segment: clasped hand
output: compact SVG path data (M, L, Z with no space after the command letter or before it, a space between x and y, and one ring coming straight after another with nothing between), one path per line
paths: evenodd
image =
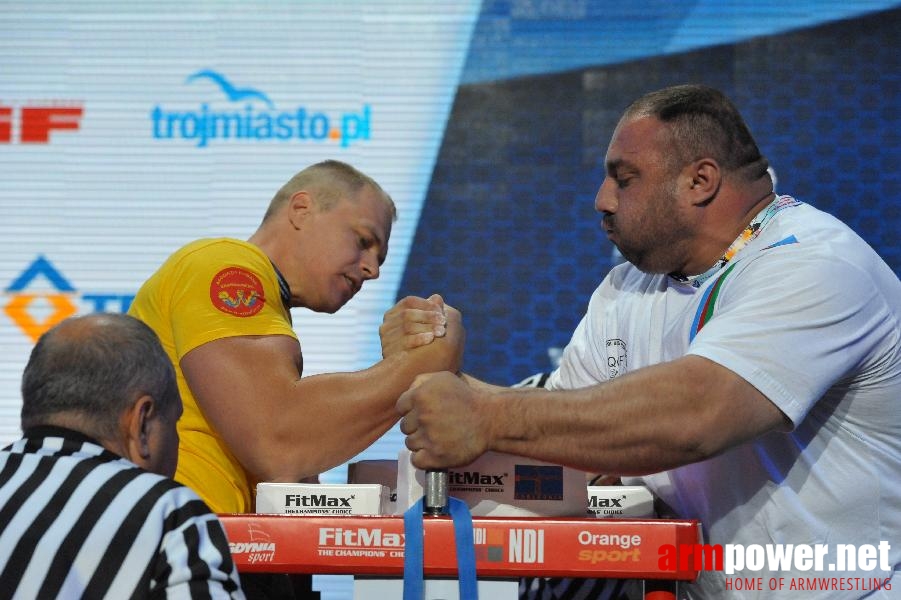
M447 334L448 312L456 310L444 304L442 296L434 294L427 299L413 296L408 296L400 301L384 315L383 322L379 329L383 357L429 344L437 338L443 337Z
M406 436L405 444L412 453L412 462L415 467L423 469L438 469L462 466L471 463L489 449L491 419L485 410L489 405L479 395L479 390L464 378L449 372L419 375L408 391L401 395L396 405L397 412L401 415L400 429Z

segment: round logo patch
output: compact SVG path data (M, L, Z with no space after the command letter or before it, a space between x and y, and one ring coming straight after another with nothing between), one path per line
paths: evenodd
M254 315L261 311L265 303L263 284L257 275L247 270L237 267L230 267L222 270L213 277L210 286L210 297L213 305L220 311L240 317L248 317Z

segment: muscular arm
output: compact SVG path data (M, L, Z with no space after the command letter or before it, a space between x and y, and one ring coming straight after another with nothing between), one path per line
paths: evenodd
M359 372L324 374L301 378L301 356L299 342L288 336L240 336L213 341L190 351L180 362L188 383L205 415L241 463L255 478L265 481L293 481L322 472L348 460L370 445L396 422L395 401L419 373L458 368L463 336L459 313L448 309L447 334L425 346L395 352L373 366Z
M472 385L448 373L422 376L398 401L398 411L406 414L401 425L417 468L440 468L467 464L489 449L599 472L621 475L647 474L706 459L766 432L790 427L784 414L754 387L724 367L706 359L690 355L674 361L641 369L606 383L578 390L560 391L490 387L485 384Z

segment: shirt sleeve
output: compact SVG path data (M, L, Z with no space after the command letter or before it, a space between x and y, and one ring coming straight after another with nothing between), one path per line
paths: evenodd
M891 311L884 297L876 293L876 284L866 269L843 257L794 244L763 250L735 265L735 271L724 278L713 306L713 311L690 345L689 353L707 358L731 370L752 384L773 402L797 425L827 390L860 368L890 326Z
M225 531L220 521L197 496L181 487L181 492L176 494L191 498L186 502L179 501L179 507L166 517L167 529L164 533L159 556L165 565L157 572L163 574L155 583L153 598L228 598L239 600L245 597L241 588L238 572L231 555Z
M615 328L619 321L611 311L616 305L612 298L616 295L616 286L612 283L614 274L610 273L590 297L586 313L578 325L563 352L559 367L551 373L545 385L549 389L573 389L586 387L607 381L620 372L618 361L619 349L612 346L623 334Z
M204 247L182 258L169 281L171 328L173 332L176 352L179 360L191 350L205 343L221 338L246 335L288 335L296 338L287 309L282 303L274 269L265 257L238 245L225 242Z

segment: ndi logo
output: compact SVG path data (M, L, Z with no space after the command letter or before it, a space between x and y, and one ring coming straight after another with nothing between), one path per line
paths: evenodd
M265 93L254 88L237 86L219 72L212 70L201 70L189 76L185 82L192 85L213 84L222 92L229 105L224 107L205 102L191 110L176 110L157 105L151 110L152 134L156 140L190 140L201 149L216 141L263 142L288 142L292 141L333 142L345 148L356 142L370 139L371 107L365 103L358 111L336 113L331 116L324 111L311 109L301 105L285 110L279 109Z

